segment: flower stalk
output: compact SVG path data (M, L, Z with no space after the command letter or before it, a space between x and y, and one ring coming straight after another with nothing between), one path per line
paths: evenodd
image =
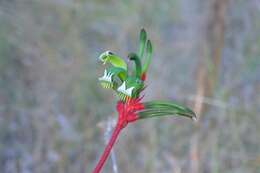
M112 133L112 135L101 157L94 170L93 169L93 173L99 173L104 165L104 164L108 157L114 144L116 141L120 132L122 129L122 127L118 124L117 124Z

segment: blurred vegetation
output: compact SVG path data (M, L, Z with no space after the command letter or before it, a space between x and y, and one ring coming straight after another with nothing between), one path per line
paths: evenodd
M115 148L119 171L125 173L182 172L203 173L234 172L238 173L253 172L260 172L260 142L259 138L260 124L260 19L260 4L258 0L185 0L151 1L137 0L130 1L98 0L0 0L0 170L4 173L48 173L91 172L104 146L104 130L97 125L111 117L115 117L115 96L103 90L99 85L97 79L103 73L101 66L97 61L98 55L106 50L111 50L125 57L129 51L136 51L139 30L144 26L151 37L155 52L149 73L145 99L157 99L164 98L186 103L198 111L200 119L196 124L185 119L173 118L156 119L140 122L124 130ZM111 162L107 162L104 172L112 172Z

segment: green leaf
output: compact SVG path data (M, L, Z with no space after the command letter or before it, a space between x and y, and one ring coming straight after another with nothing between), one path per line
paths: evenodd
M196 115L192 110L187 107L181 105L171 101L152 101L143 103L144 105L144 109L138 112L139 118L139 119L143 119L147 118L164 116L169 115L173 115L182 116L190 118L194 120L196 120Z
M147 35L145 29L141 29L140 35L139 48L139 53L138 54L140 58L142 58L144 53L145 45L146 45Z
M143 70L142 73L146 73L151 61L152 53L152 45L150 40L147 41L146 54L145 61L143 66Z

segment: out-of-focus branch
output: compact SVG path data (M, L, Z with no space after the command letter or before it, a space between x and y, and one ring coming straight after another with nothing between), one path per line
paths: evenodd
M202 115L206 108L202 103L201 98L206 97L211 97L217 84L218 78L219 67L221 58L222 51L224 44L225 15L228 4L228 0L211 0L211 12L209 16L206 28L206 34L202 41L201 54L201 58L198 66L197 81L197 100L194 107L195 111L198 115Z
M209 14L206 23L205 30L206 35L202 36L200 51L201 58L197 68L197 90L195 98L194 110L198 116L198 122L201 117L207 110L207 106L203 104L202 98L209 98L213 96L215 87L216 87L218 80L218 75L221 56L224 45L224 41L225 17L226 11L228 4L228 0L212 0L208 3L210 3ZM200 160L199 147L200 146L199 141L199 133L195 132L194 136L191 141L191 172L196 173L201 172L199 160ZM196 129L199 130L199 124Z

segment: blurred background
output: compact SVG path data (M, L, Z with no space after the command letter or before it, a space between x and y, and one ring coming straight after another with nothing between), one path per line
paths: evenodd
M130 51L136 51L140 29L144 27L153 43L154 53L147 80L147 87L144 100L157 99L174 100L190 106L200 117L196 123L184 118L172 117L142 121L129 125L122 133L114 148L116 162L107 161L103 173L116 173L111 167L117 167L118 172L127 173L240 173L255 173L260 172L260 23L260 0L170 0L166 1L146 0L121 1L111 0L0 0L0 173L80 173L91 172L103 150L105 144L104 135L106 131L105 125L108 120L116 117L115 107L116 99L114 94L101 88L97 80L103 73L103 68L96 58L104 51L110 50L125 58Z

